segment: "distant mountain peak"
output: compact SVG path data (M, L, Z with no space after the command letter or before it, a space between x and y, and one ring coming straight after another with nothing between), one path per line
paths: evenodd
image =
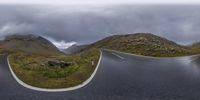
M87 44L85 45L81 45L73 44L73 45L63 51L67 54L72 54L80 52L82 52L80 51L84 49L89 46Z
M30 34L13 34L15 35L10 35L6 36L4 40L0 45L3 49L5 49L9 51L16 52L23 52L39 54L59 54L60 52L56 46L48 40L41 36Z

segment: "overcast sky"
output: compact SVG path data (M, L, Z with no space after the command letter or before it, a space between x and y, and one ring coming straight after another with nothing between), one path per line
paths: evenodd
M15 4L51 4L58 5L63 4L61 5L66 4L123 4L121 3L125 4L129 4L131 3L138 4L167 4L165 3L172 4L195 4L200 3L200 1L198 0L0 0L0 3L7 4L12 4L10 3Z
M1 14L0 19L0 38L10 34L21 33L29 33L34 34L41 35L49 39L60 47L64 46L68 46L75 43L75 42L80 44L89 43L99 40L110 35L118 34L122 34L142 32L148 32L165 37L169 39L177 42L181 44L187 44L195 42L200 40L200 5L172 5L174 6L166 5L145 5L123 4L111 4L109 5L86 4L58 5L20 5L0 4L0 11ZM100 0L93 0L97 2L100 2ZM30 0L32 3L36 0ZM0 1L1 4L5 1ZM113 0L109 1L113 3ZM6 2L9 3L9 0Z

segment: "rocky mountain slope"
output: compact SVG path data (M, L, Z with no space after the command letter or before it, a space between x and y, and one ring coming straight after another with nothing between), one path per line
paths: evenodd
M64 49L64 53L68 54L72 54L76 53L81 52L81 50L85 49L85 48L89 46L87 45L79 45L75 44L71 46L65 50Z
M200 49L200 42L198 42L193 44L189 47L193 48Z
M190 55L198 53L200 53L200 43L196 43L191 46L183 46L162 37L154 35L150 33L135 33L137 34L116 35L108 37L91 44L87 45L74 45L65 50L65 53L68 54L84 53L84 52L95 48L96 49L103 48L115 50L125 52L142 55L149 56L164 57L179 56ZM47 55L51 54L61 54L61 53L51 42L40 36L36 36L32 35L28 34L30 35L15 35L7 36L4 41L0 41L0 48L7 51L16 52L21 52L34 53Z
M57 49L58 48L51 43L51 42L44 38L40 36L37 36L29 34L27 35L13 35L7 36L4 40L0 42L0 48L2 48L4 50L11 52L20 52L33 53L45 55L54 55L54 54L56 55L62 53Z
M88 47L84 49L87 50L91 48L104 48L121 51L136 54L150 56L164 56L162 57L169 56L167 57L174 56L181 56L193 54L195 53L188 47L182 46L172 41L166 39L162 37L154 35L150 33L136 33L136 34L118 35L111 36L103 39L92 44L88 46Z

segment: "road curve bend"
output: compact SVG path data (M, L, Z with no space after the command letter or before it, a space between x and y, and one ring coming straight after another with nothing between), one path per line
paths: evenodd
M102 50L102 57L95 75L91 81L86 85L81 88L74 90L62 92L50 92L36 91L25 87L18 83L12 75L7 62L7 58L4 54L0 56L0 99L5 100L200 100L200 85L200 62L199 57L191 57L169 58L162 59L156 58L151 58L126 54L107 50Z

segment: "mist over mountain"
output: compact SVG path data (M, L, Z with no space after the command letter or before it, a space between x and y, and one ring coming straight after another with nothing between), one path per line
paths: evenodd
M97 6L79 5L59 6L55 6L25 5L0 5L0 14L1 12L0 21L0 37L2 38L8 35L19 33L30 33L43 36L47 38L51 38L58 42L64 41L64 43L72 42L73 41L77 43L83 44L87 44L111 35L133 33L146 32L153 33L156 35L162 36L181 44L190 44L194 42L199 40L200 34L199 35L200 29L199 30L200 22L200 16L199 12L200 8L199 6L191 5L176 5L172 6L166 5L142 5L108 5L110 6L103 5Z
M185 46L178 44L175 42L169 40L164 37L158 36L151 33L135 33L133 34L129 34L115 35L109 36L107 37L90 44L84 45L77 45L76 43L72 43L64 46L63 47L62 52L55 45L44 37L31 34L20 34L9 35L5 37L5 39L0 41L0 49L4 51L18 53L22 52L25 53L31 54L48 55L59 55L64 54L63 51L67 54L82 54L88 51L95 49L107 49L120 51L125 52L142 55L149 56L161 56L165 57L174 56L182 56L186 55L199 54L200 50L200 43L198 42L190 46ZM60 46L63 44L59 44Z

